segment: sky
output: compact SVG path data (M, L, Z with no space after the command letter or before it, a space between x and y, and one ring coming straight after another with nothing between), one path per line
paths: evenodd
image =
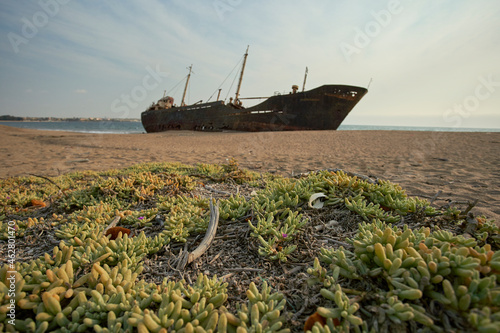
M137 118L153 102L162 97L165 91L180 102L189 65L194 65L187 95L187 103L216 99L219 86L222 99L234 96L242 58L248 45L249 50L240 97L271 96L276 92L289 92L293 83L302 86L306 66L308 70L306 90L326 84L340 84L368 87L369 91L343 122L347 125L365 125L500 128L500 2L495 0L390 1L360 0L269 1L261 0L144 0L140 1L122 0L85 1L71 0L42 0L34 1L0 0L0 115L43 117L82 117Z

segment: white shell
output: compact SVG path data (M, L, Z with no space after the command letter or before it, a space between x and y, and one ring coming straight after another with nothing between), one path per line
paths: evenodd
M316 193L312 194L309 200L309 204L308 202L309 207L313 208L318 209L322 208L324 206L324 202L323 201L317 199L324 197L326 198L327 196L323 193Z

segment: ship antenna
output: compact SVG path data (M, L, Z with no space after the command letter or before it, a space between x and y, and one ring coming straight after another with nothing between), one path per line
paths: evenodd
M308 68L306 65L306 68L304 78L303 86L302 93L305 89L305 86L308 72Z
M243 63L241 71L240 76L236 93L234 103L235 105L238 101L238 99L241 86L244 70L246 63L246 58L247 60L249 46L247 46L246 53L245 51Z
M368 84L367 89L367 91L370 86L372 82L373 78L370 78L370 80Z
M184 90L182 99L181 104L181 106L185 106L185 101L184 103L186 93L188 86L188 85L192 70L192 64L189 68L188 66L189 72L187 76L186 84Z

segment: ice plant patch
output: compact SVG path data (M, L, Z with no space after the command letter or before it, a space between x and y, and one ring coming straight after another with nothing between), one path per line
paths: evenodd
M232 160L222 165L144 164L121 170L73 173L50 179L35 176L0 180L0 253L8 253L15 238L16 257L0 267L0 331L41 332L134 332L298 332L303 330L317 332L402 331L415 332L429 330L500 331L500 287L496 284L500 274L499 228L492 222L453 205L432 205L426 200L409 196L399 185L337 170L318 171L289 178L243 170ZM210 225L215 231L212 241L204 244ZM16 304L15 322L9 316L9 304ZM188 261L200 245L205 245L200 256ZM216 228L211 222L214 216L218 216Z

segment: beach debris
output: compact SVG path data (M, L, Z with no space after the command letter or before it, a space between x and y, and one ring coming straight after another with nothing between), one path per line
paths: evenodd
M339 221L335 220L331 220L324 224L318 225L313 228L317 231L320 231L324 229L329 229L331 228L339 225Z
M164 225L164 220L160 214L159 214L157 215L156 215L154 220L156 225L160 227L163 227Z
M74 163L89 163L90 161L91 160L85 158L83 159L78 159L66 161L67 164Z
M328 196L323 193L313 193L309 199L309 200L308 204L310 208L320 209L321 208L324 206L324 201L320 200L320 198L328 198L326 197Z
M186 265L192 262L198 258L207 251L214 238L216 234L219 220L219 214L218 205L214 206L212 201L210 201L210 219L205 236L199 246L193 251L185 256L179 263L177 267L178 270L183 270Z
M119 216L118 214L112 221L104 230L105 231L103 231L105 235L107 235L107 231L112 228L116 226L119 222L121 218L120 214Z

